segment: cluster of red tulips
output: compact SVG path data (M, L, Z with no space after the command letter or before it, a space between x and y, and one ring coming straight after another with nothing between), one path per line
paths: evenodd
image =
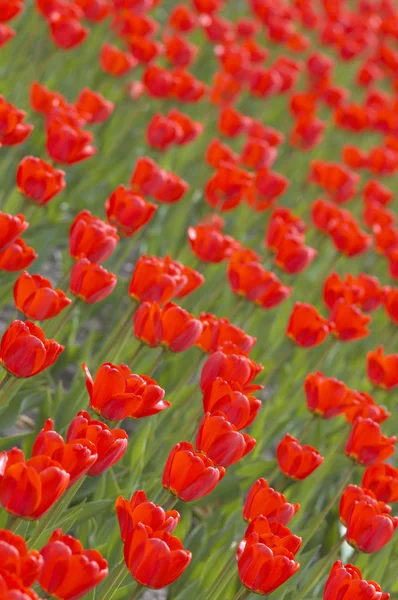
M5 329L0 343L0 411L10 406L24 380L38 375L55 364L69 342L63 336L72 317L109 297L117 286L120 269L163 210L175 211L192 200L192 183L173 170L186 146L190 152L205 138L204 151L194 159L212 170L200 183L200 197L208 211L203 217L196 208L184 240L196 262L194 268L165 252L148 252L136 256L125 296L131 302L107 340L82 364L87 388L65 432L48 417L31 445L0 451L0 504L8 516L0 533L0 600L37 600L41 592L60 600L77 600L101 584L101 600L111 600L129 572L136 583L131 600L141 597L144 588L164 589L180 578L196 558L173 533L182 518L174 506L208 497L239 461L249 465L256 443L249 430L259 415L263 399L272 404L274 376L289 359L325 342L324 360L345 343L367 338L382 308L392 329L398 325L398 287L369 274L366 261L342 275L334 268L339 259L365 260L374 251L386 259L390 278L398 280L398 240L393 187L383 180L398 172L398 10L392 0L361 0L354 6L346 0L246 0L238 13L228 0L194 0L162 8L162 0L36 0L31 8L25 0L0 0L0 47L11 44L20 23L35 9L48 27L53 53L88 47L95 25L110 25L97 57L102 79L123 90L130 112L141 99L152 109L144 127L147 155L137 157L128 181L120 182L103 202L103 219L85 208L74 210L69 227L67 266L60 281L29 272L39 255L22 237L40 210L41 218L67 187L73 188L72 166L101 153L101 127L120 107L87 86L72 101L39 81L30 81L30 109L41 116L44 139L37 156L25 155L14 167L19 206L13 211L0 211L0 277L12 286L17 317ZM312 366L307 369L303 385L307 411L303 428L277 431L276 471L255 481L247 492L242 515L248 525L234 551L240 582L234 600L273 593L301 569L295 557L319 530L333 508L339 507L342 534L335 549L320 555L317 573L308 583L298 580L293 597L305 600L324 576L323 600L386 600L391 596L354 566L335 559L343 542L352 547L347 556L377 552L391 542L398 523L391 504L398 501L398 469L393 465L396 437L383 434L382 426L392 413L375 400L379 387L389 395L398 384L398 352L387 354L381 344L363 360L370 391L360 391ZM156 495L138 488L129 500L119 494L115 507L125 561L108 569L106 550L84 549L80 540L62 532L62 515L88 477L98 477L121 464L141 418L167 419L170 412L185 410L172 405L158 370L167 360L179 365L175 354L202 351L193 371L180 374L182 388L194 380L202 402L191 438L161 450L163 473ZM347 424L337 451L346 462L344 478L312 529L299 538L288 527L301 507L282 492L324 468L331 448L318 449L304 442L314 424L324 435L326 422L341 416ZM322 286L316 306L296 295L282 335L287 352L271 373L257 360L258 352L268 348L247 332L242 313L249 306L257 315L278 307L295 293L297 282L330 255L334 262L316 275ZM0 95L0 153L29 142L33 126L26 121L28 114ZM289 165L308 156L298 195L310 198L317 186L324 196L307 201L307 212L283 205L293 181L273 168L279 157ZM381 137L381 142L365 151L360 144L341 144L341 160L315 159L313 152L333 129L347 135ZM206 308L205 275L221 262L225 277L214 293L233 297L234 317L194 311ZM275 99L284 107L289 130L285 133L251 114L250 105L264 107ZM252 247L252 237L231 235L229 226L239 224L241 210L262 224L262 249ZM225 581L215 580L204 600L226 599L237 568L225 562ZM131 361L143 354L153 364L148 373L136 373L119 359L129 345L139 344ZM353 86L364 89L364 100L339 84L338 64L350 65L357 60ZM196 75L198 65L217 65L206 82ZM120 253L122 258L114 274L102 264ZM202 107L201 118L188 115L191 105ZM291 396L287 409L294 417L299 410ZM317 310L322 299L328 315ZM361 213L353 206L360 195ZM194 294L201 299L189 310ZM163 160L173 152L173 164ZM23 521L38 521L35 528ZM16 18L16 31L8 25Z

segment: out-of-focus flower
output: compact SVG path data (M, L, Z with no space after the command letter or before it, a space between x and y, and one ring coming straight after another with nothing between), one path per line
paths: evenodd
M383 346L379 346L376 351L370 351L367 355L367 376L372 383L385 389L389 390L398 385L398 354L385 355Z
M34 249L28 246L22 238L18 238L13 242L4 250L0 252L0 271L15 272L28 268L38 256Z
M7 214L0 211L0 253L4 252L7 248L11 246L28 227L28 223L23 215L19 213L16 215Z
M106 201L105 206L106 215L109 222L117 228L120 234L126 237L131 237L151 220L157 209L157 205L146 201L143 195L128 189L123 185L119 185Z
M63 122L62 119L54 119L51 123L47 130L47 137L46 146L47 152L52 160L68 165L76 163L87 159L96 154L97 149L91 145L93 138L92 132L84 131L76 126Z
M84 88L80 93L75 103L75 107L79 115L88 123L102 123L106 121L112 113L114 109L114 104L106 99L99 93L94 91L89 88Z
M363 487L372 491L378 500L383 502L390 503L398 501L398 469L387 463L381 463L366 468L363 475L362 482Z
M371 466L384 461L394 454L396 437L388 437L382 434L380 425L371 419L359 417L353 424L351 432L346 444L345 451L347 455L360 464L367 466Z
M31 275L25 271L18 278L14 286L14 299L16 307L30 319L41 320L49 319L56 316L71 303L70 299L66 297L65 293L59 289L53 289L51 282L47 279L39 275Z
M307 408L316 415L318 415L325 419L332 418L340 414L344 413L349 403L348 389L344 383L334 378L327 378L320 371L308 374L304 382L304 389L306 396L307 404Z
M311 473L321 465L324 459L314 447L307 445L301 445L297 439L287 433L279 443L276 452L276 456L279 467L284 474L294 479L302 480L309 476Z
M106 298L113 290L117 282L117 276L109 272L101 266L91 262L86 258L82 258L76 262L72 269L69 288L71 293L88 304L93 304Z
M72 257L76 259L85 258L93 262L98 262L106 260L113 252L119 239L115 227L106 223L99 218L94 216L87 210L82 210L75 218L69 230L69 252Z
M64 177L65 173L61 170L55 169L52 165L41 159L30 156L26 156L20 163L17 170L17 185L20 191L27 197L40 206L46 205L52 198L63 190L67 186Z
M129 53L125 52L110 44L106 43L101 47L100 58L100 64L103 71L112 76L119 77L124 75L135 67L138 61Z
M320 315L314 306L304 303L296 302L290 316L286 332L287 336L300 346L305 347L312 347L321 344L326 338L330 331L330 326L327 320Z

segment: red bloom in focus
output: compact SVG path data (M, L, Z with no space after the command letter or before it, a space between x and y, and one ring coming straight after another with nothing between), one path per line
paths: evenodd
M35 550L29 551L24 538L5 529L0 531L0 563L5 571L10 574L15 576L21 581L24 586L31 586L37 579L41 569L43 561L41 555Z
M320 371L308 374L304 382L304 387L307 403L307 408L316 415L318 415L325 419L332 418L346 411L348 403L348 389L344 383L334 378L327 378Z
M134 493L129 501L121 496L118 497L115 505L120 531L122 541L125 542L127 538L138 524L141 523L148 527L153 531L166 531L171 534L180 521L180 515L176 510L166 511L161 506L149 501L143 490L139 490Z
M0 48L4 46L9 41L16 36L16 31L14 30L6 24L0 24Z
M118 228L120 234L126 237L130 237L147 224L152 218L157 209L157 205L146 201L143 195L128 189L123 185L119 185L106 201L105 206L106 215L109 222L114 226Z
M47 130L47 135L46 148L49 155L54 161L69 165L85 160L96 154L97 150L90 144L93 140L93 134L70 124L65 123L60 119L54 119L51 123Z
M7 213L0 212L0 253L1 253L13 244L17 239L28 227L28 223L23 215L19 213L15 216Z
M222 466L216 467L214 464L206 455L199 453L195 453L193 446L188 442L181 442L174 446L167 460L163 473L162 482L163 486L180 499L185 502L193 501L203 497L211 492L225 475L225 470Z
M89 88L84 88L80 93L75 103L75 107L79 115L88 123L94 124L95 123L102 123L106 121L112 113L114 109L114 105L112 102L108 101L99 93L94 91Z
M93 216L89 210L82 210L75 218L69 230L69 252L72 257L76 259L85 258L93 262L105 261L113 252L119 239L115 227L107 224L99 218Z
M372 383L385 389L389 390L398 385L398 354L385 355L383 347L381 346L376 349L378 350L368 352L367 357L367 374L368 378Z
M95 447L97 455L97 459L87 472L90 476L97 476L120 460L126 451L128 442L128 434L122 429L111 429L105 424L100 421L92 419L87 411L80 411L70 424L66 436L66 441L71 444L81 441L88 441Z
M300 236L293 234L287 234L280 242L276 251L275 260L275 264L281 268L286 272L292 274L296 274L301 272L308 267L317 255L317 251L313 248L304 244L303 243Z
M209 384L203 394L203 408L206 413L223 413L229 422L236 427L238 431L249 426L255 419L261 406L261 401L254 397L245 395L238 384L232 382L228 382L218 377L210 384Z
M64 50L68 50L74 48L82 43L86 38L89 32L89 30L80 23L80 21L75 18L55 12L50 15L49 24L51 37L55 45Z
M156 414L169 407L170 403L163 400L165 392L156 382L146 375L137 375L132 373L126 364L122 364L118 366L111 363L105 363L98 370L94 381L87 367L83 363L83 368L86 375L86 387L90 397L90 407L96 412L107 419L117 421L127 418L137 419Z
M284 583L298 571L300 567L299 563L295 562L293 554L282 546L278 546L272 549L256 534L254 533L245 537L239 545L237 553L237 560L239 576L245 587L257 594L264 595L270 594Z
M32 247L28 247L22 238L18 238L4 250L0 252L0 271L15 272L28 268L38 256L34 249Z
M85 595L92 589L103 581L108 576L108 563L97 550L84 550L80 541L72 536L63 534L61 529L56 529L40 552L43 558L44 562L39 578L40 587L50 595L63 600L77 600Z
M238 384L244 393L250 393L263 387L254 383L252 383L254 379L263 369L262 365L256 363L244 354L231 353L227 354L227 348L224 347L223 351L219 351L215 352L207 359L202 368L200 380L200 388L205 392L210 384L211 384L219 377L224 380ZM233 347L231 351L235 352L238 350Z
M77 261L73 267L71 273L69 289L76 296L88 304L92 304L106 298L113 290L117 282L117 276L109 272L99 265L90 262L86 257Z
M350 484L345 489L341 497L339 507L340 519L343 524L347 527L351 518L354 509L357 503L362 502L366 502L373 506L377 506L383 513L391 513L391 508L383 502L379 502L373 492L355 485Z
M323 121L311 115L307 116L306 115L298 118L295 123L290 133L289 140L290 145L304 150L309 150L313 148L321 142L326 125Z
M221 219L221 222L214 223L214 222L200 224L195 227L189 227L188 232L188 239L193 253L201 260L205 262L218 263L230 257L234 252L240 248L240 243L231 237L222 233L224 223Z
M276 521L271 522L265 517L261 515L251 521L246 530L245 535L246 538L254 534L258 536L260 542L272 549L283 548L294 555L299 551L302 542L302 538L292 534L289 528Z
M388 600L390 596L388 593L383 593L380 586L376 582L363 580L361 572L358 568L350 564L343 565L342 561L338 560L333 565L323 591L323 600L337 600L340 598L348 599L350 596L356 600Z
M276 455L279 467L283 473L287 476L297 480L302 480L306 478L321 465L324 459L314 447L307 445L301 445L297 439L287 433L277 446Z
M39 275L31 275L25 271L18 278L14 286L14 299L16 307L29 318L37 320L43 320L55 317L72 302L67 298L64 292L59 289L53 289L51 282L47 279Z
M254 483L250 489L244 505L243 513L243 517L246 521L250 522L260 515L266 517L270 523L277 522L283 525L287 525L294 515L300 509L300 504L291 504L286 501L286 497L269 486L268 482L265 479L261 478Z
M210 313L200 313L199 318L203 327L201 335L197 342L197 346L207 353L212 353L218 350L222 350L224 345L232 345L244 354L249 354L257 340L253 337L249 335L242 329L230 323L228 319L224 318L219 319Z
M14 320L5 332L1 340L0 351L0 364L8 371L16 377L25 378L31 377L41 372L52 365L57 359L59 355L65 348L54 340L46 339L42 330L36 325L29 321L24 322L19 320Z
M100 64L103 71L113 76L118 77L124 75L135 67L138 61L129 53L125 52L110 44L106 43L101 47L100 58Z
M321 344L329 334L330 326L327 320L322 317L312 305L300 302L296 302L291 313L286 333L287 336L300 346L305 347L312 347Z
M237 207L244 198L252 183L252 175L248 172L239 168L235 165L230 163L221 163L216 172L207 183L205 189L205 195L207 203L216 210L223 211L231 210Z
M13 104L6 102L5 98L0 94L0 144L4 144L6 146L17 145L25 141L33 129L33 126L23 122L27 114L22 110L17 109Z
M235 426L231 424L223 413L215 413L211 414L207 412L200 423L196 440L196 450L203 453L207 456L217 465L227 467L237 462L252 451L256 444L256 440L248 435L240 433Z
M351 341L356 339L360 339L367 336L371 332L367 328L368 323L371 321L371 317L363 314L359 308L352 304L346 303L342 298L335 303L330 316L331 324L332 322L331 329L334 335L341 341Z
M65 172L55 169L52 165L41 159L31 156L27 156L19 164L16 175L18 188L22 193L40 206L44 206L57 194L63 190L66 186L64 178Z
M355 502L347 526L346 541L356 549L362 552L371 553L376 552L386 545L393 537L395 528L398 526L398 517L392 517L385 512L385 507L384 503L372 503L366 500Z
M383 435L380 428L380 425L371 419L359 417L353 424L351 432L346 444L345 451L347 455L357 462L365 466L370 466L384 461L394 453L395 447L396 437L389 437Z
M367 489L372 491L378 500L383 502L390 503L398 501L398 469L387 463L383 463L367 467L364 472L362 480L362 486Z
M70 479L69 473L64 470L59 463L44 455L36 456L26 460L22 451L16 447L8 452L0 453L0 502L5 510L14 515L26 519L37 519L47 512L66 490Z

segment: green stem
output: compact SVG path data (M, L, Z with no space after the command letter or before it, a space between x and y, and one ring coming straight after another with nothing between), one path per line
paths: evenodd
M130 598L130 600L138 600L143 590L143 586L139 584L138 585L133 594Z
M51 329L51 333L48 333L49 337L53 338L60 333L62 329L69 319L71 315L72 312L76 306L78 301L79 300L75 297L72 301L70 305L63 312L62 319L59 323L55 328L56 329Z
M164 357L166 349L162 347L150 371L149 376L150 377L152 378L154 375L161 361Z
M315 586L325 573L326 569L331 566L331 561L334 560L341 546L345 539L344 535L339 540L318 566L316 573L314 576L295 599L296 600L304 600L307 596L308 592Z
M251 593L251 591L244 587L242 587L237 593L234 598L234 600L243 600L247 598L248 598Z
M8 517L6 525L6 529L13 532L15 534L23 522L23 520L17 516L10 513Z
M128 573L123 559L119 564L113 571L111 576L107 582L106 580L106 587L103 593L98 600L111 600L111 599L122 584Z
M218 595L222 593L232 580L232 576L236 575L236 558L235 553L233 553L223 567L207 595L205 600L217 600Z
M113 332L109 336L107 341L101 350L95 355L93 360L94 364L101 364L108 353L114 346L118 341L118 339L125 330L133 316L134 313L137 307L137 303L133 301L133 306L127 309L125 313L121 317Z
M174 508L178 501L178 498L177 498L169 493L168 497L166 499L163 503L163 507L165 511L170 511Z
M3 379L1 380L0 385L0 391L3 391L5 387L10 381L12 376L11 377L11 373L7 372L6 373Z

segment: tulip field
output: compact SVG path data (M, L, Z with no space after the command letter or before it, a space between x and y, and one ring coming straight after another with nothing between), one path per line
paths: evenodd
M395 450L398 421L398 4L389 0L0 0L0 600L241 600L269 595L277 600L397 600L398 514L398 473Z

